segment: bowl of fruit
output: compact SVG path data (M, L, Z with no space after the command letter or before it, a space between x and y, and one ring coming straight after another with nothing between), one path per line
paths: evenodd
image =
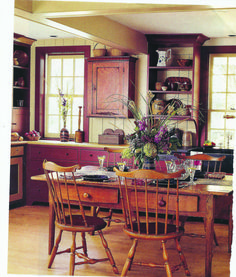
M204 148L213 148L216 144L214 142L207 140L206 140L203 145Z
M35 130L32 130L32 131L25 133L25 136L28 140L33 141L38 141L41 137L39 132Z

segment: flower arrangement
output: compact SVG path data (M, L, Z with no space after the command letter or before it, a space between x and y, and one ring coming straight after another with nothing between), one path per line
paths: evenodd
M135 128L133 133L126 136L126 138L129 144L129 148L126 148L122 153L122 158L129 159L133 157L135 158L135 164L142 169L145 159L153 159L157 161L159 160L159 153L165 153L170 154L171 150L175 149L179 146L181 146L175 134L175 129L173 126L174 122L169 119L178 113L178 109L172 107L175 103L169 103L165 108L161 115L157 118L154 118L152 115L148 116L143 115L140 109L135 105L134 101L127 99L122 99L123 102L132 113L134 117ZM153 96L150 92L149 94L148 101L144 99L148 106L149 114L151 114L151 100Z
M66 122L67 116L71 107L71 96L68 95L68 94L65 96L60 88L58 88L59 98L59 110L62 117L64 128L66 127Z

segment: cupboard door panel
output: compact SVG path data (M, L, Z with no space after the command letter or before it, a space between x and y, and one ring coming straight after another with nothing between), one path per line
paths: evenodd
M88 116L93 117L118 117L122 118L131 116L126 106L122 102L117 100L113 102L116 98L126 99L128 98L134 100L135 90L134 84L135 70L135 63L136 59L129 57L123 57L121 58L93 58L89 59L88 66ZM114 98L112 97L114 94Z

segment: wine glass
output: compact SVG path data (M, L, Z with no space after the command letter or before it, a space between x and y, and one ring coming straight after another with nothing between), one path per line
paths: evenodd
M188 170L190 175L190 183L191 185L195 185L194 180L194 176L196 171L196 167L192 166L191 166L187 168L189 169Z
M124 171L126 164L126 162L124 161L120 161L122 162L117 162L117 164L119 168L120 171ZM124 179L124 177L121 177L121 182L123 185Z
M104 170L103 166L105 158L105 155L101 155L103 156L98 156L99 166L100 166L100 170Z

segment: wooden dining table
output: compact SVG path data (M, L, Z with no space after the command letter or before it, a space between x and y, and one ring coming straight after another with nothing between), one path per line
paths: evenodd
M227 199L228 207L227 211L229 220L228 227L228 251L231 252L232 236L232 231L233 225L232 218L233 176L226 175L223 180L209 179L198 179L195 185L191 185L185 186L179 189L179 211L180 215L191 217L204 217L206 234L205 239L205 277L211 277L213 250L214 226L214 222L215 200L218 198L223 197ZM85 181L79 178L77 182L79 186L79 190L80 196L84 204L91 207L101 207L105 208L122 209L121 204L118 184L117 180L106 182L97 182ZM49 198L49 237L48 250L50 255L54 243L55 229L54 221L55 219L53 207L50 196ZM46 181L45 175L31 176L31 180ZM156 187L150 186L147 193L152 201L152 193ZM160 192L165 198L166 191L166 187L160 188ZM175 194L175 188L170 189L170 194ZM129 193L134 193L131 185ZM170 201L170 210L171 208L171 199ZM142 190L142 186L140 186L140 190Z

